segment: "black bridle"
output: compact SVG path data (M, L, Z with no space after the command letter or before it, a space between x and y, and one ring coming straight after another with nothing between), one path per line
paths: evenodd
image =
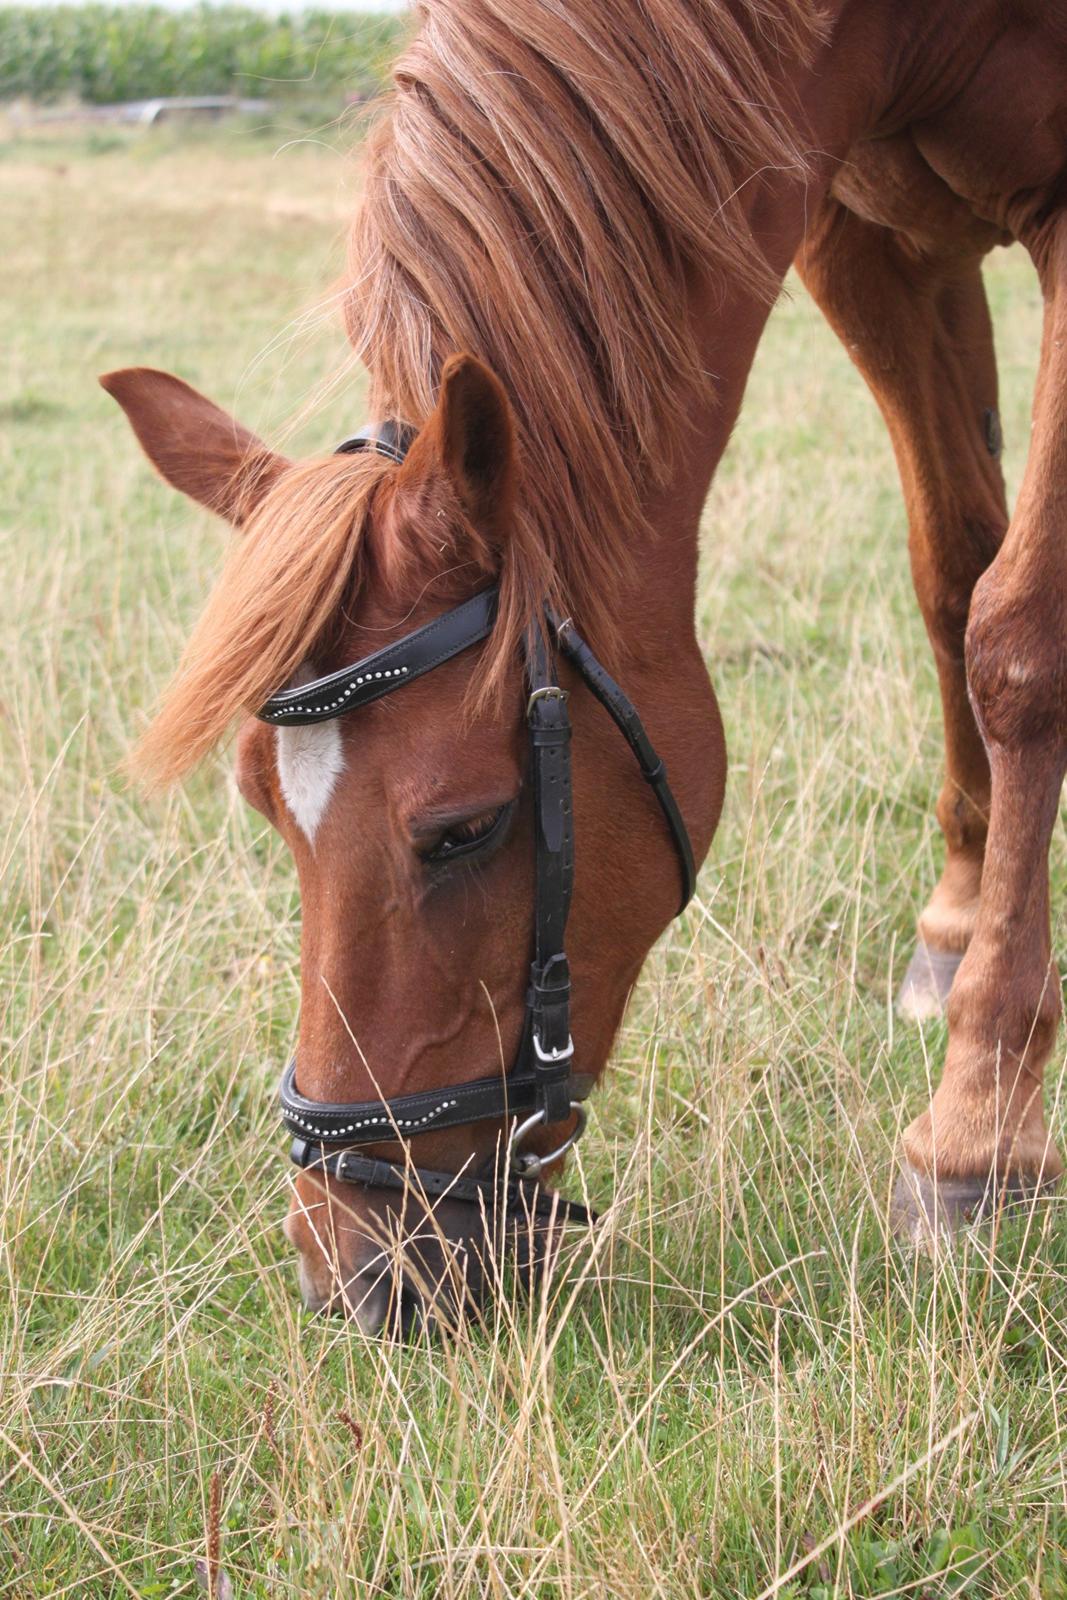
M296 1166L366 1187L410 1191L430 1199L445 1197L512 1211L588 1222L596 1219L586 1208L538 1188L542 1169L569 1149L583 1132L593 1076L576 1072L570 1026L570 974L564 943L573 884L574 846L568 695L556 682L556 651L570 662L625 737L662 811L678 854L684 884L679 911L686 907L695 887L695 865L687 830L659 759L633 706L567 620L546 609L546 634L532 629L525 650L530 768L534 796L535 884L533 952L522 1033L512 1070L438 1089L360 1103L336 1104L308 1100L297 1091L295 1057L287 1064L280 1085L281 1120L294 1137L290 1155ZM272 726L311 724L344 716L394 691L485 639L494 625L499 591L491 587L390 645L337 672L272 696L257 715ZM468 1176L358 1155L358 1147L465 1125L502 1119L512 1125L504 1180L491 1173ZM414 431L386 424L366 430L338 447L340 454L371 448L397 462L403 461ZM521 1147L537 1126L559 1126L574 1118L570 1131L550 1153L540 1156Z

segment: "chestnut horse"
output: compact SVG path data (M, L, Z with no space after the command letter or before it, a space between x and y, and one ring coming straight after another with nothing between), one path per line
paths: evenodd
M297 859L303 910L298 1089L311 1102L353 1102L454 1085L514 1061L523 1024L533 900L521 644L548 602L575 623L633 697L666 764L699 861L716 831L727 768L722 726L693 628L698 520L777 287L793 260L883 409L904 481L915 587L938 666L947 766L937 813L947 851L901 1000L915 1014L948 1004L948 1053L933 1101L906 1130L896 1212L906 1231L939 1228L983 1203L1053 1182L1062 1164L1046 1130L1041 1087L1061 1008L1050 943L1047 853L1067 758L1067 570L1058 518L1067 461L1067 4L1048 0L433 0L403 58L366 158L366 187L352 242L347 331L370 374L372 416L418 430L402 464L374 450L291 463L173 376L138 368L104 378L162 476L241 530L170 691L138 750L140 770L156 783L181 778L239 718L238 782L281 833ZM574 1044L585 1073L600 1074L645 954L677 908L677 869L656 807L594 695L567 669L575 742L576 877L570 926ZM380 1328L398 1298L433 1315L435 1289L402 1253L383 1276L381 1234L397 1221L397 1194L302 1172L287 1223L308 1304L350 1310L364 1328ZM492 585L500 595L490 637L387 698L321 725L276 729L250 717L274 690L342 668ZM998 458L997 376L980 263L993 245L1021 240L1035 263L1047 308L1029 461L1010 520ZM372 1154L458 1172L493 1159L500 1119L372 1146ZM434 1212L440 1254L484 1244L486 1209L445 1199ZM543 1127L534 1146L548 1151L567 1129Z

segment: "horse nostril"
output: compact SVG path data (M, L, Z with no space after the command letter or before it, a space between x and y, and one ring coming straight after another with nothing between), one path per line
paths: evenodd
M425 1325L426 1315L421 1296L406 1281L402 1281L399 1287L397 1310L397 1325L399 1337L407 1340L417 1337Z
M349 1318L368 1336L405 1341L417 1338L425 1329L435 1324L434 1307L427 1305L423 1295L403 1273L399 1262L378 1262L359 1270L346 1283L341 1304Z

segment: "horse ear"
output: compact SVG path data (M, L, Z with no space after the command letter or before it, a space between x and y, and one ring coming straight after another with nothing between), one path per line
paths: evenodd
M510 404L502 384L484 364L469 354L455 354L446 361L442 371L439 398L433 414L417 437L402 471L409 480L420 479L433 466L444 469L471 524L496 548L509 533L514 509L517 474L513 421Z
M240 528L289 463L196 390L170 373L148 368L128 368L101 375L99 382L123 409L145 453L163 478L175 488Z

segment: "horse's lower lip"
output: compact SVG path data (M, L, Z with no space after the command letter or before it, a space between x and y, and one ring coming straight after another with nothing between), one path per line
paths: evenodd
M304 1260L301 1255L298 1259L298 1275L300 1296L306 1309L313 1313L326 1311L329 1307L332 1297L329 1293L324 1293L318 1289L311 1274L308 1270Z
M307 1311L318 1315L343 1314L366 1335L374 1336L388 1331L401 1338L407 1338L418 1332L422 1326L437 1324L438 1313L433 1306L425 1306L422 1294L414 1285L383 1261L361 1267L341 1283L337 1278L322 1288L301 1257L298 1270L301 1297Z
M437 1308L425 1306L418 1292L402 1282L398 1294L394 1283L367 1286L350 1283L345 1290L326 1296L313 1291L303 1294L306 1309L316 1315L343 1315L368 1337L390 1336L405 1340L415 1337L425 1329L436 1330L441 1324Z
M356 1189L344 1202L361 1205L360 1215L330 1208L330 1192L306 1210L292 1211L285 1231L298 1252L300 1292L305 1306L312 1313L343 1315L365 1335L392 1338L419 1337L427 1331L447 1336L472 1314L476 1317L495 1278L494 1262L513 1258L522 1276L535 1269L549 1231L539 1226L527 1240L523 1228L500 1225L485 1233L486 1219L475 1216L470 1205L440 1201L429 1218L409 1215L401 1235L390 1197Z
M301 1262L300 1267L300 1287L301 1297L307 1310L316 1315L343 1314L368 1334L377 1334L386 1323L393 1298L393 1284L389 1281L362 1279L357 1275L343 1286L334 1283L325 1290L318 1287Z

